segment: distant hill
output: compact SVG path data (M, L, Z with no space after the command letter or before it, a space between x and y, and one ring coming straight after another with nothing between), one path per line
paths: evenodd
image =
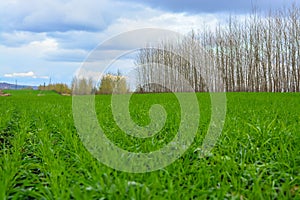
M17 89L18 90L22 89L29 88L29 87L35 89L33 90L37 90L38 88L38 86L21 85L12 84L3 82L2 82L0 84L0 89L4 90L3 89L13 90Z

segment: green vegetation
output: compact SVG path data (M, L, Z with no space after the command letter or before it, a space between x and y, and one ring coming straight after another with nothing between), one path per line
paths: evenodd
M70 90L67 84L59 83L55 83L57 84L50 84L46 86L39 85L38 90L47 91L54 91L60 94L71 94L71 88Z
M194 143L182 157L169 166L158 171L141 174L133 174L120 172L105 166L92 157L82 144L74 126L72 115L72 97L58 95L52 92L43 92L46 96L38 96L39 91L6 91L13 95L9 97L0 97L0 199L207 199L300 199L300 129L299 125L300 117L300 93L228 93L227 117L221 138L209 157L200 158L196 150L200 145L209 123L210 117L210 106L209 95L205 93L197 94L200 105L201 118L198 133ZM102 126L109 138L117 145L131 151L147 151L159 148L169 141L176 132L179 120L179 105L174 94L142 94L132 95L130 109L133 120L140 125L147 125L150 119L146 112L152 104L160 104L165 106L168 116L165 126L161 132L154 136L154 140L142 142L125 135L114 122L110 106L111 95L102 95L96 96L96 110Z
M47 91L31 90L5 90L2 92L7 93L8 93L14 96L18 96L22 97L29 96L31 97L36 96L59 96L59 94L58 94L54 91Z

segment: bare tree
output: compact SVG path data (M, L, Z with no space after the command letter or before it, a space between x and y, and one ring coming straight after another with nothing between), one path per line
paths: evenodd
M155 47L142 49L137 58L137 64L144 66L139 69L138 78L140 85L147 85L147 91L163 92L166 85L173 91L183 92L186 89L180 84L173 87L170 83L181 82L181 76L188 81L193 87L195 91L227 91L270 92L300 92L300 34L300 8L294 5L288 9L283 9L275 12L271 11L265 16L255 10L251 15L247 16L243 22L240 19L230 16L227 25L219 25L215 31L205 30L201 32L197 33L193 31L184 38L176 43L170 43L163 40L161 45ZM163 83L159 90L155 84L151 87L148 85L156 80ZM162 69L162 65L170 67ZM168 69L174 69L169 72Z

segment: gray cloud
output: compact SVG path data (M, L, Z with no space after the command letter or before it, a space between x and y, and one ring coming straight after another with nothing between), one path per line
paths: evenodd
M112 10L117 9L121 9L120 7L108 0L92 0L88 1L72 0L67 1L51 0L30 0L26 1L20 0L14 1L0 1L0 26L2 30L11 31L47 32L62 32L74 30L80 30L93 32L102 30L109 26L111 22L117 18L119 13L110 12Z
M88 54L89 53L83 50L57 50L53 52L48 52L44 57L45 60L55 62L83 62L85 58Z
M73 48L87 50L89 51L93 49L101 40L100 36L104 35L100 32L96 32L78 31L68 31L66 32L49 32L47 33L47 37L54 38L60 44L60 48L69 49L75 49Z
M240 13L250 12L254 8L261 10L277 9L285 6L287 7L294 2L297 2L294 0L189 0L185 1L179 0L162 0L164 1L158 0L130 0L134 2L145 4L152 7L173 12L202 13L204 12L207 13L227 12Z

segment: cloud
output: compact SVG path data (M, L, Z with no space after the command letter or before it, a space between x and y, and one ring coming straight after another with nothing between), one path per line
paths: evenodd
M23 80L24 85L27 82L36 85L43 84L44 79L39 79L38 77L46 78L46 76L51 77L53 83L59 83L61 82L66 83L70 83L73 75L76 69L80 67L80 62L71 62L63 60L63 55L58 55L62 61L52 61L47 59L47 56L50 56L56 52L65 51L61 49L58 43L55 39L47 38L39 41L33 41L25 45L13 47L8 47L0 44L0 55L2 55L0 63L0 77L1 81L14 82L15 78L4 77L4 74L10 74L22 72L34 72L37 78L28 77L22 78L18 78L18 82ZM72 54L70 51L68 54Z
M183 12L196 14L194 13L212 13L225 12L244 13L249 12L255 7L262 10L277 9L290 4L297 1L293 0L271 0L273 1L267 0L190 0L186 1L178 0L163 0L165 1L157 0L131 0L129 1L150 6L156 9L166 10L172 12Z
M48 20L53 16L62 16L58 13L64 13L65 4L74 2L76 0L69 0L59 4L57 0L54 0L49 7L53 6L53 13L42 7L40 17L33 17L41 5L32 4L33 9L24 5L24 1L17 0L13 1L0 1L0 9L6 12L6 14L0 13L0 29L0 53L2 56L0 64L0 74L12 74L16 71L35 72L38 74L47 74L53 81L64 82L70 82L74 73L84 60L91 50L97 47L98 44L106 41L110 38L125 32L141 28L163 28L184 32L190 31L193 28L202 25L205 20L209 24L211 20L216 21L216 17L212 16L194 16L181 13L172 13L156 10L146 6L130 4L123 2L111 1L102 7L95 3L94 9L99 9L99 15L106 15L100 10L108 10L115 12L117 16L110 17L111 13L104 17L112 18L107 21L107 25L105 29L96 31L92 30L76 30L71 27L67 30L56 29L64 18L63 16L53 25L52 30L41 28L43 32L31 30L29 26L24 30L25 24L27 27L30 21L32 27L52 26ZM97 65L103 67L109 65L106 59L111 59L119 55L124 50L143 46L138 40L138 36L132 37L123 37L120 42L115 42L112 44L106 43L105 47L96 55ZM79 21L78 24L85 24L85 21L79 17L85 10L84 6L75 6L79 2L75 2L73 13L66 17ZM97 24L98 18L96 14L88 17L92 22ZM4 9L1 4L14 4L9 6L15 8L14 13L11 9ZM118 68L126 69L129 66L124 61ZM27 16L27 20L23 20L21 16ZM10 20L4 21L1 15ZM96 12L92 8L90 12ZM78 8L80 10L77 17ZM38 79L34 79L39 84ZM43 3L48 1L42 0Z
M47 32L58 31L62 32L72 30L79 30L96 31L103 30L115 16L105 9L110 7L109 0L92 0L88 1L72 0L65 1L55 0L30 0L26 1L20 0L15 0L13 1L0 1L0 11L1 25L4 30L17 30L35 32Z
M86 1L78 0L10 0L8 1L0 1L0 75L5 73L6 77L0 77L14 80L12 76L17 76L21 74L15 72L23 72L29 76L24 78L29 81L31 79L40 84L38 77L48 77L38 75L45 74L49 76L53 82L70 82L75 71L79 68L86 57L100 43L106 43L96 56L94 64L103 68L109 64L109 60L119 55L125 50L145 46L139 42L139 36L127 37L120 38L120 42L104 42L124 32L142 28L163 28L185 34L193 30L211 29L213 31L216 26L225 22L229 12L239 11L242 18L252 7L251 0L189 0L184 2L177 0L166 0L162 1L154 0L90 0ZM253 4L263 9L276 8L293 0L274 0L252 0ZM127 70L131 64L122 57L119 62L114 64L118 68ZM31 77L29 72L35 72Z
M104 30L119 17L124 17L130 15L140 8L138 6L123 1L103 0L90 0L86 1L78 0L26 0L28 1L20 0L12 0L8 1L0 1L0 26L3 31L24 31L40 33L45 32L58 32L77 31L98 32Z
M60 62L83 62L85 58L88 54L88 52L87 51L78 49L72 50L59 49L59 50L52 51L47 53L44 57L47 61Z
M36 41L40 41L46 39L47 35L44 33L36 33L20 31L14 31L10 32L0 32L0 44L10 47L16 47L28 44L29 43Z
M34 72L30 71L31 72L19 73L14 73L8 74L4 74L4 77L9 78L21 77L22 78L28 77L36 79L37 78L43 79L47 79L50 77L46 76L37 76Z
M59 43L60 47L60 48L67 49L73 49L92 50L99 43L104 36L105 31L99 32L78 31L67 31L65 32L50 32L46 33L47 37L49 38L53 38Z

